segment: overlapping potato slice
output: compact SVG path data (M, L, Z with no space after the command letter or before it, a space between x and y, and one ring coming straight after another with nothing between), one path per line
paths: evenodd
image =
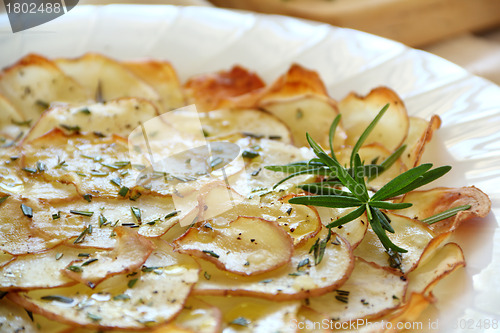
M38 235L37 231L32 225L32 220L30 216L39 209L43 209L38 202L32 200L22 199L17 196L10 196L0 205L0 250L13 255L38 252L48 249L57 245L61 241Z
M85 88L89 95L93 97L95 101L99 102L112 100L122 97L137 97L146 99L152 101L158 101L159 97L156 91L135 75L119 62L96 53L88 53L78 58L72 59L59 58L54 61L57 66L67 75L72 78Z
M324 333L331 332L329 322L330 324L330 319L326 316L305 306L301 306L297 314L297 322L291 322L291 325L298 328L297 332L312 333Z
M0 268L1 268L10 263L11 261L15 259L15 257L8 253L4 251L0 251Z
M191 78L184 85L185 91L189 101L196 104L199 111L209 111L218 109L230 105L231 107L234 103L231 99L246 94L264 87L264 83L257 74L251 72L240 66L236 65L228 71L220 71L216 73L198 75Z
M342 123L347 135L346 144L351 146L355 144L363 132L386 103L390 103L389 108L368 137L364 143L367 144L377 142L381 144L391 152L401 145L407 136L409 125L409 121L407 112L403 102L394 91L388 88L383 87L374 89L366 96L362 97L352 93L339 102L338 108L342 116Z
M286 125L275 116L261 110L255 109L221 109L199 114L202 126L207 136L221 137L236 133L243 133L250 134L256 137L275 138L286 143L292 143L292 139L290 131Z
M191 261L181 255L173 253L171 247L166 243L156 243L157 247L146 263L141 271L129 274L122 274L111 277L105 280L93 290L81 284L69 287L45 289L9 294L10 299L29 310L43 315L50 319L55 319L61 322L80 326L107 329L121 328L125 329L138 329L155 326L173 319L175 315L181 311L193 285L198 277L198 267Z
M197 228L191 228L182 236L174 242L177 251L193 255L210 261L220 268L236 274L245 275L252 275L266 272L281 267L289 262L293 251L293 242L286 232L274 222L254 217L245 217L241 216L227 224L206 223Z
M133 61L121 62L125 67L155 90L159 97L158 104L162 107L163 111L167 111L179 108L185 105L185 99L176 72L170 63L166 61L150 60L146 60L144 61Z
M122 227L118 227L113 230L116 234L117 240L115 248L111 251L107 252L102 251L86 258L80 258L70 263L62 272L72 279L93 288L105 279L111 276L123 273L129 273L134 271L141 267L155 247L151 242L130 228ZM78 267L77 271L74 267Z
M326 242L328 232L324 230L316 237L309 240L295 250L290 263L281 268L255 276L242 276L218 269L215 265L200 259L201 269L200 278L194 289L194 294L217 295L245 295L277 300L303 299L309 297L321 295L342 285L352 271L353 265L353 259L350 248L347 242L336 234L332 234L330 240ZM309 253L312 246L319 240L324 241L325 251L322 259L316 266L314 253Z
M402 154L401 158L403 162L408 168L412 168L418 165L426 144L431 140L433 133L441 126L441 120L438 115L433 115L429 121L416 117L409 117L409 125L408 134L403 144L407 145L406 151Z
M338 234L348 241L352 249L355 249L363 239L367 231L368 227L368 220L365 213L363 215L352 221L332 230ZM326 225L347 214L355 209L349 208L346 209L342 208L333 208L321 207L313 207L317 210L323 225Z
M37 328L35 323L30 319L28 313L21 307L20 307L5 298L0 300L0 328L2 332L37 332Z
M456 243L449 243L436 250L433 256L425 262L420 262L416 269L408 274L408 295L415 293L419 293L428 296L432 289L438 282L458 268L465 266L465 259L461 249Z
M3 142L1 146L3 146L6 144L7 138L12 140L18 136L19 136L22 130L26 130L31 124L31 122L25 120L22 116L9 101L5 97L0 94L0 136Z
M222 332L226 333L239 332L250 332L254 333L275 332L295 332L295 328L293 328L291 324L294 319L296 320L296 315L300 306L300 302L274 302L266 300L248 297L227 297L205 296L200 299L221 309L223 325Z
M414 205L398 212L399 214L413 218L422 220L452 208L464 205L471 205L470 209L458 212L455 216L449 218L430 225L429 228L437 233L444 233L455 230L462 222L474 217L484 217L489 213L491 206L491 202L487 195L477 188L473 186L469 187L453 188L446 188L442 187L424 191L415 191L407 193L401 202L410 202Z
M89 202L82 198L69 198L50 202L50 206L45 209L35 212L32 221L32 227L36 229L36 234L53 239L67 240L72 239L72 243L78 246L103 248L107 249L115 247L116 234L113 230L115 226L123 226L132 228L141 235L148 237L157 237L163 234L176 223L181 213L177 211L171 196L164 196L144 195L133 201L126 199L114 199L94 198Z
M401 254L401 265L389 260L390 258L378 237L370 227L362 241L355 250L354 254L369 262L373 262L382 267L396 267L406 274L415 268L422 255L433 239L435 235L426 225L419 221L386 212L390 220L395 233L386 233L394 244L408 251ZM434 242L441 242L445 238L436 238Z
M36 121L44 110L48 108L51 103L62 102L77 104L86 102L89 98L87 92L74 80L66 75L51 61L39 55L33 54L29 54L21 59L15 64L3 70L0 76L0 93L7 98L22 116L22 119Z
M365 318L376 318L386 313L399 306L404 298L407 285L406 280L402 280L400 275L367 262L357 257L355 261L354 269L348 279L340 288L336 290L318 297L309 298L308 307L331 318L335 321L350 321Z
M63 129L67 128L72 129L78 128L79 131L86 132L92 132L107 135L115 134L120 136L127 137L133 129L141 123L153 118L158 115L156 108L152 103L144 99L132 98L120 98L122 99L112 100L106 103L100 103L83 106L56 106L46 111L42 116L34 125L27 136L26 140L32 140L48 132L56 127Z

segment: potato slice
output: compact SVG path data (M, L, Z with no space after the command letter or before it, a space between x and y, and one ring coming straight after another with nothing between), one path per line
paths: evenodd
M198 75L191 78L184 85L185 91L191 103L195 103L200 111L204 112L218 109L232 103L232 97L236 97L264 87L264 83L257 74L250 72L246 69L240 66L236 65L228 71L220 71L216 73Z
M330 241L325 242L326 246L323 258L319 264L315 266L315 256L309 252L316 241L327 239L328 232L324 230L316 237L309 240L303 245L295 249L293 256L289 264L279 269L255 276L242 276L221 270L211 263L200 260L201 268L200 278L194 289L194 294L251 296L282 301L282 300L301 299L314 296L318 296L335 289L343 284L353 269L353 259L350 247L346 241L335 234L331 235Z
M198 277L198 267L178 254L173 253L169 244L163 243L162 248L158 247L151 256L155 255L151 263L147 262L142 270L133 274L122 274L111 277L105 280L93 290L81 284L75 286L9 294L10 299L29 310L61 322L80 326L104 329L141 329L155 326L165 323L170 320L181 311L193 285Z
M334 233L335 232L349 242L353 251L363 239L367 231L368 227L368 220L365 213L363 215L356 219L350 222L338 227L333 229ZM318 212L323 225L326 225L347 214L354 210L353 208L334 208L322 207L316 206L318 207L314 207Z
M274 222L254 217L240 217L226 225L206 223L198 228L193 228L174 242L177 251L193 255L210 261L220 268L236 274L245 275L254 275L272 270L287 264L290 260L293 250L293 242L286 232Z
M22 307L18 306L7 299L0 299L0 327L3 332L37 332L37 328L35 323L30 319L28 314Z
M67 75L77 81L80 85L84 87L90 96L94 97L94 100L98 102L107 101L123 97L135 97L142 98L153 101L158 101L159 97L156 91L136 76L124 66L120 63L112 59L96 53L88 53L78 58L72 59L67 59L61 58L54 61L59 68Z
M4 138L14 139L20 135L22 136L21 131L25 129L22 128L31 126L31 122L25 120L20 112L16 110L14 106L3 96L0 93L0 136Z
M249 133L255 136L268 138L271 137L279 137L281 142L292 143L291 132L285 124L275 116L261 110L255 109L221 109L200 114L200 120L206 134L210 137L215 135L216 138L236 133Z
M442 187L424 191L413 191L406 194L402 201L414 203L411 207L398 211L398 214L421 220L455 207L466 205L471 205L470 209L458 212L455 216L449 218L430 225L429 228L439 234L455 230L462 222L474 217L485 217L489 212L491 208L491 202L487 195L477 188L473 186L469 187L453 188L446 188Z
M330 319L320 313L309 308L304 306L299 309L297 316L297 320L291 322L291 325L298 328L298 332L309 333L325 333L330 332L329 327Z
M364 318L377 318L399 306L404 298L407 285L406 280L402 280L400 275L367 262L357 257L355 262L354 269L348 279L340 288L336 290L318 297L310 298L307 306L335 321L352 321Z
M396 233L386 233L394 244L409 251L401 254L402 259L401 261L400 270L406 274L415 268L423 253L434 237L434 233L426 225L419 221L386 212L387 215L391 221L391 225ZM355 250L354 254L369 262L373 262L382 267L390 267L389 257L379 239L370 227L362 241Z
M122 62L123 65L134 74L155 90L159 97L158 103L162 108L164 112L178 108L186 105L185 98L176 73L172 65L168 61L148 60L143 61L130 61Z
M106 135L116 134L125 137L129 135L131 131L141 123L153 118L158 115L156 107L150 102L144 99L132 98L122 98L104 103L93 104L84 106L56 106L46 111L42 116L34 125L28 134L26 140L32 140L48 132L56 127L63 129L66 127L72 129L78 127L81 132L95 132Z
M419 293L428 296L435 285L445 277L460 267L464 267L466 263L462 250L456 243L449 243L437 250L435 254L428 261L420 263L419 264L416 269L408 274L408 278L409 282L408 287L408 295L415 293Z
M117 240L115 248L111 251L107 252L100 252L83 259L79 259L71 262L62 272L72 279L93 288L105 279L111 276L123 273L130 273L137 270L143 264L154 249L154 244L130 228L122 227L118 227L113 230L116 234ZM78 271L74 271L74 267L79 267Z
M228 297L206 296L201 299L208 303L218 307L222 312L223 327L222 332L226 333L241 332L263 333L266 332L296 332L290 323L296 320L296 315L300 306L300 302L276 302L248 297Z
M62 241L54 240L47 237L41 237L33 227L31 215L42 207L38 202L30 200L22 199L16 196L10 196L0 205L0 250L8 253L12 255L17 255L38 252L52 248Z
M0 76L0 93L4 95L12 104L22 116L26 120L36 121L44 110L52 103L61 102L76 104L85 103L89 98L87 92L74 80L66 75L51 61L39 55L33 54L29 54L21 59L15 64L3 70Z
M347 135L346 144L354 146L358 139L369 124L375 117L385 104L390 103L389 108L368 137L365 142L365 144L376 142L381 144L391 152L401 145L407 136L409 125L409 121L407 112L403 102L395 92L388 88L384 87L380 87L372 90L367 96L362 97L352 93L339 102L338 108L342 116L342 123Z
M8 253L4 251L0 251L0 268L1 268L8 264L12 261L15 260L15 257Z
M431 140L433 133L441 126L441 120L438 115L433 115L430 121L427 121L421 118L415 117L409 117L409 126L408 135L403 144L407 146L406 150L401 157L402 161L408 168L412 168L418 166L426 144Z

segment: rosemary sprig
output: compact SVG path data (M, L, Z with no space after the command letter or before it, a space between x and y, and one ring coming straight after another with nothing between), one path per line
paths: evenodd
M399 253L404 253L408 251L399 247L391 241L386 232L394 233L390 220L382 210L396 210L411 207L412 203L394 203L387 200L401 195L416 189L435 180L450 171L451 166L444 166L432 169L432 164L422 164L403 173L390 181L370 196L365 179L371 180L389 168L403 153L405 146L400 147L379 165L372 163L365 166L360 157L359 151L367 138L390 105L386 104L362 134L354 146L350 156L349 167L341 165L334 154L333 141L336 129L340 121L340 114L334 119L329 132L330 156L325 152L322 147L315 142L307 132L306 136L308 142L317 157L307 161L297 162L286 165L265 166L268 170L288 173L289 175L277 183L275 187L289 179L302 174L310 174L324 176L327 181L297 186L315 195L296 197L288 201L293 204L313 205L334 208L342 208L355 207L356 209L327 225L329 229L340 226L354 220L365 213L373 230L387 251ZM320 252L321 248L318 243L310 250ZM318 252L317 259L321 257ZM342 186L346 189L338 188Z

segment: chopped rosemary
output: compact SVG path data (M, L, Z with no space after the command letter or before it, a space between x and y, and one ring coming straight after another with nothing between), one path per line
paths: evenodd
M99 226L100 227L104 226L107 222L107 219L101 212L98 218L98 222Z
M228 324L233 325L234 325L246 327L250 324L250 321L247 319L243 317L239 317L233 320Z
M13 119L11 120L13 124L19 126L23 126L30 127L31 125L32 119L24 121L17 121Z
M73 126L65 124L60 124L59 126L64 129L71 132L77 132L81 130L81 128L77 125Z
M59 219L61 215L59 214L62 212L58 211L57 213L52 214L52 219L54 220Z
M43 107L41 108L45 109L49 108L50 104L44 101L40 100L36 100L35 103L38 106Z
M214 252L210 250L203 250L202 252L207 254L215 258L219 258L219 255Z
M211 279L211 275L206 271L204 273L204 277L206 280L210 280Z
M43 172L47 170L47 166L42 162L38 161L36 164L36 169L37 167L38 172Z
M62 258L64 254L60 252L56 254L55 259L58 260Z
M139 224L142 222L141 213L140 209L136 207L131 207L131 212L135 219Z
M1 204L7 200L10 196L11 195L5 195L7 196L0 197L0 204Z
M302 260L298 263L297 267L297 271L298 270L303 267L309 265L310 261L309 262L309 258L306 258Z
M102 317L98 315L90 313L87 313L87 317L92 320L95 321L101 321L102 319Z
M84 196L83 194L83 198L88 202L91 202L93 197L91 194L86 194Z
M177 215L180 211L176 210L173 211L169 213L165 216L165 219L168 219Z
M130 300L130 296L129 296L126 294L120 294L115 296L114 295L113 300Z
M65 296L55 295L49 295L45 296L42 296L41 298L42 300L51 301L57 301L57 302L69 304L73 302L73 299Z
M269 283L273 281L273 279L267 279L259 281L259 283L264 283L265 284Z
M121 178L117 177L110 180L110 181L112 184L118 186L116 187L120 187L122 186L121 183Z
M79 215L90 217L93 216L94 212L90 211L84 211L74 210L70 210L70 213L74 214Z
M22 170L29 173L36 173L37 171L37 169L32 167L23 167Z
M107 176L109 174L106 172L94 170L91 170L90 173L92 176L103 177Z
M93 258L91 259L90 259L82 263L81 266L86 266L99 260L97 258Z
M73 265L71 265L67 267L67 269L73 272L79 273L83 271L81 267L79 266Z
M138 278L133 279L129 280L127 285L129 289L130 288L133 288L137 282L138 280Z
M242 157L245 158L252 159L259 156L259 153L254 151L246 150L245 149L242 153Z
M20 204L22 205L20 206L23 213L23 214L29 218L32 218L33 216L33 212L32 208L24 204Z
M90 115L91 113L91 112L86 106L85 108L78 110L78 114L79 113L87 115Z
M123 197L125 197L129 191L129 188L125 186L122 186L119 191L118 194Z

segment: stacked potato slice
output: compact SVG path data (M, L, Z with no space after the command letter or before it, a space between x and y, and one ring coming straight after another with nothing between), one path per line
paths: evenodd
M181 86L172 66L165 61L120 62L98 54L87 54L79 58L50 60L38 55L28 55L0 73L0 269L0 331L73 332L137 331L142 332L265 332L328 331L337 324L366 319L396 323L414 320L428 304L435 301L431 290L438 281L465 263L460 247L448 240L463 220L487 214L491 205L487 196L475 187L447 188L411 192L393 201L414 203L397 214L387 212L396 233L389 235L393 243L409 250L395 269L364 215L346 225L329 230L325 226L351 210L293 205L288 200L305 192L295 185L317 181L314 175L301 175L274 187L286 175L268 171L264 166L308 160L314 157L305 140L306 132L327 149L330 124L339 112L343 117L332 144L341 163L347 163L354 143L381 107L390 102L389 110L359 152L364 161L382 160L405 143L407 151L381 176L368 181L373 192L401 173L419 164L425 146L441 123L437 116L428 121L408 116L402 100L390 88L376 88L366 96L350 95L338 102L329 97L319 75L296 64L269 86L256 75L238 66L226 71L193 77ZM420 221L447 209L466 204L472 208L431 226ZM184 109L170 111L195 102L199 115ZM199 133L186 131L198 125ZM370 331L371 327L359 327L359 331Z

